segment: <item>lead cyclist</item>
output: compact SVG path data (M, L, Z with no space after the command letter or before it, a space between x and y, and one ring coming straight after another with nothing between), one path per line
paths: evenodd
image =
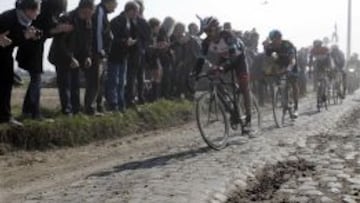
M217 18L211 16L201 20L201 33L206 33L206 39L202 43L202 52L201 57L199 57L193 71L192 75L196 76L200 74L204 66L207 62L207 60L211 61L212 67L215 70L220 70L221 67L225 72L231 70L235 70L237 83L244 98L245 114L246 115L245 124L242 128L242 134L249 134L251 131L251 101L249 83L250 77L245 55L245 47L242 41L238 38L234 36L231 32L222 30L219 22ZM241 121L233 121L240 118L231 118L231 122L239 123Z

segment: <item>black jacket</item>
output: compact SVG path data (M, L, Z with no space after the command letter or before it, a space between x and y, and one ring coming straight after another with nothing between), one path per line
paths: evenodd
M123 13L111 20L111 29L114 37L112 42L111 49L109 57L109 61L112 62L123 62L124 60L128 55L130 53L137 50L137 45L139 42L138 34L136 25L130 20L127 19L126 15ZM127 41L130 37L134 39L138 40L137 44L131 47L127 47ZM129 22L130 27L126 26Z
M144 54L147 48L150 44L152 40L151 39L151 30L150 26L146 20L144 18L138 17L136 21L137 22L136 27L137 25L137 29L139 41L138 47L141 51Z
M171 52L169 48L168 49L164 49L160 51L159 56L161 63L162 66L167 67L171 66L173 63L173 57ZM158 35L158 42L166 42L170 44L170 37L168 37L166 31L162 28L161 28Z
M78 16L77 10L74 10L69 13L61 17L60 21L72 24L74 26L74 30L69 33L64 33L59 35L55 37L51 46L49 56L49 61L53 64L57 66L69 66L71 62L72 57L76 58L79 62L81 66L83 66L87 57L91 57L92 37L92 30L91 21L87 21L81 20Z
M43 32L42 38L39 40L29 40L19 46L16 57L18 63L20 68L27 70L34 73L43 73L43 60L44 44L46 40L51 37L50 30L56 26L57 22L54 20L53 15L54 15L48 7L48 1L43 1L41 7L41 13L35 21L33 21L32 25Z
M13 80L13 71L14 65L13 56L12 56L14 48L25 41L24 34L25 29L26 31L26 27L21 25L18 21L18 20L15 8L11 10L3 12L5 13L0 14L0 33L5 33L3 32L9 31L8 37L12 40L12 44L9 46L4 48L0 46L0 78L1 82L7 81L12 82Z

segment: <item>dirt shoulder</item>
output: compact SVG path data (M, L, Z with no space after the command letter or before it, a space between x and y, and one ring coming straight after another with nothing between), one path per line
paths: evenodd
M28 193L43 190L47 188L60 187L67 184L72 181L84 178L88 175L97 171L108 168L117 164L163 154L169 151L170 145L164 143L178 142L191 144L194 143L194 138L189 131L194 131L195 126L191 124L168 129L173 134L178 138L170 137L161 130L142 134L116 140L95 143L85 147L65 149L48 152L16 152L0 157L0 195L1 202L8 202L19 201ZM199 139L198 144L202 144Z

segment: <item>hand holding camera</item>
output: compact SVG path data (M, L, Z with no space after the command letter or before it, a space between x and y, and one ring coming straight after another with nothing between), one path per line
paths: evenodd
M32 26L31 25L28 29L27 27L27 31L26 29L24 35L25 39L29 40L30 39L34 40L38 40L43 36L43 32L40 30Z

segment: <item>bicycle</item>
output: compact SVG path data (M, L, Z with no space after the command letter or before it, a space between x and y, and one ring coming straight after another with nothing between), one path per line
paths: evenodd
M196 119L198 128L203 139L207 144L210 147L216 150L221 150L227 146L230 132L230 127L234 130L238 130L239 125L242 130L245 126L246 118L243 113L245 110L243 103L243 99L238 86L235 81L234 70L231 70L231 81L226 83L219 72L209 71L198 76L197 79L205 78L209 80L209 84L206 92L196 99ZM253 129L261 130L261 113L255 97L251 93L251 115L252 119L250 124ZM221 130L221 133L217 132L213 130Z
M328 110L328 103L329 95L328 80L327 71L323 71L319 73L318 72L317 84L316 88L317 108L318 112L321 112L321 109L324 108L326 109L324 110Z
M287 114L291 120L294 121L296 117L294 114L295 110L295 101L293 101L293 90L290 83L289 78L293 72L286 69L282 69L276 62L272 57L268 57L266 62L265 71L265 75L270 86L272 107L273 116L275 124L277 128L281 128L285 122Z
M316 56L314 62L314 68L316 77L315 81L317 110L321 113L321 109L323 109L328 110L328 106L331 102L332 86L331 88L333 81L332 83L330 72L331 74L331 63L328 55L319 55L321 56Z
M274 120L276 127L281 128L285 123L287 115L289 115L290 121L294 121L296 117L294 114L295 110L295 101L293 101L293 90L289 81L289 79L290 73L286 70L279 73L275 74L272 75L271 89L272 101L272 108Z
M334 104L341 104L344 97L344 88L345 90L343 83L344 85L343 78L343 72L340 70L335 70L334 73L333 78L333 82L331 87L332 89L332 96Z

